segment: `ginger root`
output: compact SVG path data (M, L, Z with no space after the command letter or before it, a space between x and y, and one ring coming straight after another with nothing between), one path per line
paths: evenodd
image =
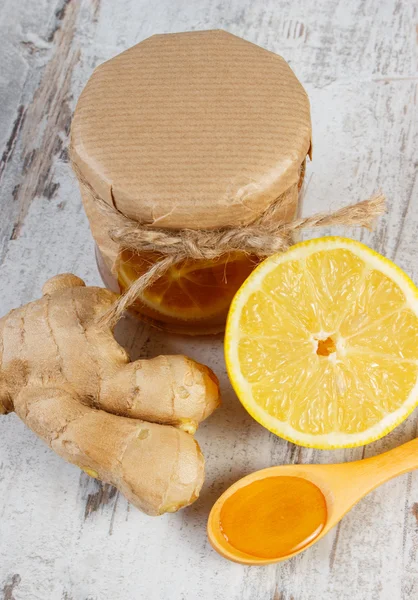
M160 356L154 359L131 362L127 353L116 341L111 330L97 325L98 317L114 303L116 295L105 289L85 286L82 280L70 273L53 277L44 285L42 298L11 312L0 320L0 414L14 412L57 453L89 474L115 486L137 507L151 515L173 512L197 499L204 477L204 461L198 445L192 436L198 425L219 405L219 391L217 379L210 369L184 356Z

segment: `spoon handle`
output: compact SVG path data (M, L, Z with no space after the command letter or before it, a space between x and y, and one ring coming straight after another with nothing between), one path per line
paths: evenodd
M418 468L418 438L377 456L353 462L336 465L328 465L335 485L345 491L334 498L336 514L344 514L350 507L367 494L385 482L399 475Z
M372 472L375 485L372 487L375 487L396 476L418 468L418 437L402 445L380 455L360 461L364 465L367 470Z

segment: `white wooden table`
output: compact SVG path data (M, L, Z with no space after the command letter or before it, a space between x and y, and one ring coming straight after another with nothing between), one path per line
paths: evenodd
M416 0L308 0L194 0L1 0L0 11L0 314L37 297L45 279L59 272L72 271L91 284L100 283L93 256L93 245L77 188L66 157L70 121L77 97L95 66L155 32L223 28L285 56L305 86L312 101L314 162L308 166L304 214L331 209L366 197L380 187L388 194L390 211L373 232L347 231L341 233L358 237L398 263L418 283L418 129L418 34ZM268 567L245 567L227 562L210 549L204 532L208 511L219 494L237 478L256 469L280 463L348 461L379 453L417 436L417 412L385 439L363 448L343 451L315 451L299 448L268 433L247 415L231 390L224 369L221 339L192 340L160 334L143 325L123 322L118 333L134 357L181 351L209 364L221 378L224 404L199 430L198 437L207 460L207 476L200 500L184 511L159 518L143 516L110 487L101 485L62 461L12 415L0 419L0 599L7 600L320 600L402 600L418 598L418 473L400 477L368 496L321 542L293 560Z

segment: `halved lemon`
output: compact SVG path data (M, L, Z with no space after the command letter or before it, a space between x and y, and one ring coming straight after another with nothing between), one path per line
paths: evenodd
M359 242L339 237L327 237L297 244L286 252L269 258L256 268L237 293L230 308L225 336L225 351L228 374L239 399L251 415L269 430L290 441L305 446L325 449L363 445L382 437L407 417L418 403L418 290L404 272L390 261Z

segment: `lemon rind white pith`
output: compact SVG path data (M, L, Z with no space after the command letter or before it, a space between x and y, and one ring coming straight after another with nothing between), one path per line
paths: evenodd
M259 265L241 287L232 301L228 316L225 334L225 354L227 370L232 385L240 401L253 418L273 433L289 441L302 446L321 449L345 448L360 446L381 438L406 419L418 404L418 379L406 401L395 411L386 415L377 423L368 429L359 433L348 434L341 432L335 432L317 435L304 433L293 428L288 422L282 421L267 413L254 400L250 384L241 373L238 352L238 344L241 336L239 323L243 307L251 294L258 291L261 283L269 273L279 265L288 261L304 259L311 254L322 250L347 249L364 261L370 267L381 272L395 282L405 295L406 306L418 316L418 289L409 277L395 264L360 242L342 237L325 237L311 240L294 245L286 252L272 256Z

